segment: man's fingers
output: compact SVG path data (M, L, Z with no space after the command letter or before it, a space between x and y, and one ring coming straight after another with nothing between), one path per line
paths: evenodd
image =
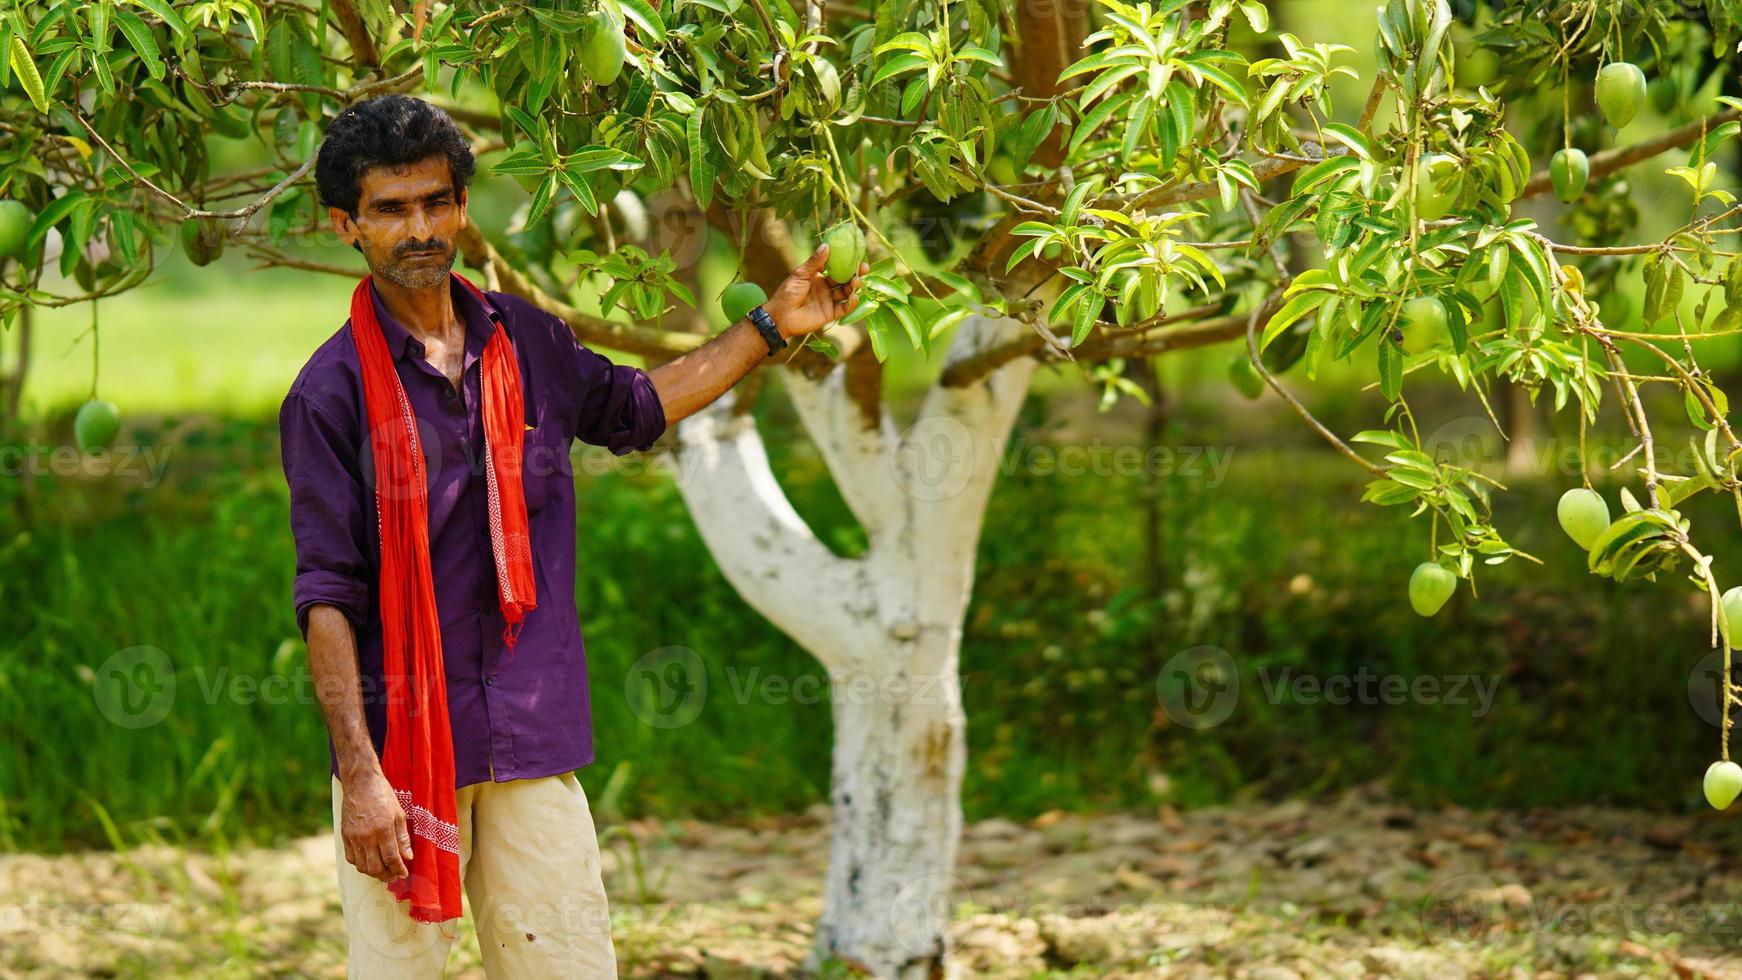
M822 268L827 259L829 249L826 242L819 246L816 251L795 271L801 274L808 275L813 274Z
M394 825L396 838L400 855L405 862L410 862L414 854L411 837L409 833L403 811L395 815Z
M839 301L857 294L862 286L862 276L856 276L847 283L831 282L830 289L831 295Z
M357 860L353 862L358 871L367 876L379 879L381 875L381 866L378 848L365 844L359 844L356 854Z
M406 862L402 859L398 841L389 841L383 843L380 849L383 869L386 873L383 879L390 881L406 876Z

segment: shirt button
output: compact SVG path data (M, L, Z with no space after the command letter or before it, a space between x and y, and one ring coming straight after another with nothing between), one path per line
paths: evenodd
M484 678L484 682L486 686L493 686L495 679L493 675L488 675Z
M444 397L451 399L455 397L457 392L451 381L444 385Z

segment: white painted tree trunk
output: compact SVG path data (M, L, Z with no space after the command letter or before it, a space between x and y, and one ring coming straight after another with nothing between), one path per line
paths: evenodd
M945 974L954 862L961 826L960 791L965 764L965 718L961 706L958 656L980 530L1004 445L1036 364L1023 356L968 386L930 388L915 422L900 433L886 409L871 425L845 390L841 368L815 382L792 370L781 378L844 498L868 534L868 552L849 560L830 553L798 516L776 481L752 418L732 415L733 392L677 425L677 481L699 531L726 577L749 603L819 660L830 673L835 724L831 850L825 905L811 966L835 956L885 978L917 978ZM946 366L1029 329L1017 321L972 317L960 324L946 357Z

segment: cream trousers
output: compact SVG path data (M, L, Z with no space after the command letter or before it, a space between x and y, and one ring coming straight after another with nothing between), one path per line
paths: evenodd
M616 963L596 834L585 792L572 772L550 777L474 784L457 790L461 874L467 910L474 921L487 976L494 978L616 978ZM412 920L384 883L361 873L345 859L340 824L343 787L337 778L332 779L334 834L341 898L349 942L349 977L355 980L440 978L458 922L420 923Z

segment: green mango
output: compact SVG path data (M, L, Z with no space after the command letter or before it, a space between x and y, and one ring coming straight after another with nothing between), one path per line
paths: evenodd
M1680 104L1682 93L1676 78L1668 73L1652 78L1648 85L1648 94L1650 103L1655 111L1661 115L1668 115Z
M1418 218L1430 221L1445 217L1462 192L1463 169L1458 160L1448 154L1434 153L1422 157L1418 162L1416 175L1415 202Z
M826 270L830 279L837 283L846 283L858 274L865 255L865 242L863 234L853 221L845 221L836 225L825 234L824 241L830 248L826 261Z
M119 431L121 421L118 409L112 402L101 400L91 400L82 405L75 416L74 423L75 440L79 449L85 452L108 447Z
M179 227L179 238L185 254L195 266L206 266L220 257L224 251L225 241L222 228L215 219L184 219Z
M1409 580L1408 593L1412 608L1422 617L1430 617L1436 614L1456 591L1457 578L1451 571L1435 562L1425 562L1417 566Z
M18 200L0 200L0 257L20 258L23 254L29 230L35 217L28 207Z
M1742 585L1731 589L1723 594L1720 604L1721 613L1720 624L1730 646L1734 649L1742 639Z
M1595 87L1596 99L1606 121L1617 129L1625 127L1634 118L1647 96L1647 83L1643 73L1637 66L1626 62L1611 62L1598 72Z
M1589 159L1581 149L1568 147L1556 152L1551 161L1550 168L1551 183L1558 199L1565 203L1571 203L1579 198L1585 190L1589 175Z
M1242 353L1235 356L1228 365L1229 380L1238 391L1249 400L1255 400L1263 394L1266 386L1263 379L1252 365L1246 354Z
M1447 323L1447 313L1443 302L1435 296L1416 296L1406 303L1403 312L1405 327L1402 345L1406 352L1416 354L1433 348L1448 336Z
M1703 779L1703 790L1708 803L1716 809L1725 810L1742 792L1742 766L1730 761L1718 761L1710 765Z
M754 307L765 304L768 299L763 289L755 283L743 282L735 282L727 287L721 295L720 304L728 324L732 324L745 318Z
M1580 487L1565 491L1557 505L1557 518L1564 531L1582 548L1588 551L1600 536L1610 525L1610 514L1607 504L1601 496L1590 489Z
M620 77L627 56L625 25L603 9L589 15L582 31L580 58L584 73L598 86L610 86Z

